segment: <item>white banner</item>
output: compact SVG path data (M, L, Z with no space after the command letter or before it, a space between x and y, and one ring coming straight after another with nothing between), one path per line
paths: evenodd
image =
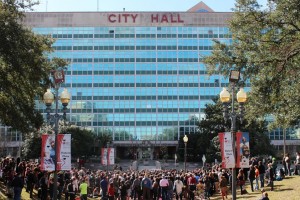
M222 167L225 168L234 168L235 166L235 161L233 149L232 136L231 132L226 132L224 133L219 133L219 137L221 146L222 158Z

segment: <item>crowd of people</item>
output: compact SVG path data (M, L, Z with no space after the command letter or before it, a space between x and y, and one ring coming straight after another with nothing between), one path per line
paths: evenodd
M227 198L232 182L231 169L222 169L220 165L216 164L208 167L190 170L186 172L182 170L155 170L151 171L147 170L138 171L126 170L125 171L119 170L110 171L102 170L90 170L83 167L80 169L73 168L69 171L58 171L57 196L59 200L63 195L65 200L74 200L79 197L84 200L90 197L113 200L116 199L120 200L141 199L146 200L151 199L155 200L184 199L194 200L196 196L204 199L220 193L223 200ZM21 197L22 188L25 187L31 199L33 196L33 190L37 191L38 198L42 200L53 199L54 179L54 173L40 170L39 163L19 160L21 159L3 158L1 161L1 175L6 187L6 194L13 197L17 200ZM236 185L240 187L241 194L245 194L245 184L250 184L252 191L262 190L262 200L268 200L268 193L263 190L268 185L273 191L274 187L273 181L277 179L277 176L291 175L291 171L288 164L283 174L276 175L277 162L275 158L266 161L253 158L249 169L238 169ZM297 159L300 165L300 157ZM288 159L284 159L287 164Z

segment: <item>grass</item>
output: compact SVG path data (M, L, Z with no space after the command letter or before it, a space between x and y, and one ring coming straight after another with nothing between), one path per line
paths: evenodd
M275 190L271 191L269 186L264 188L268 194L270 200L299 200L300 198L300 189L299 191L300 185L300 176L291 176L287 177L281 181L274 181L274 189ZM251 188L249 183L246 183L246 189L248 192L248 194L242 195L240 195L240 191L238 186L237 193L237 199L242 200L257 200L262 197L261 196L261 192L257 191L251 192ZM217 200L222 199L220 195L217 195L210 198L212 200ZM232 199L231 193L230 195L229 193L228 198L228 199Z
M300 176L289 176L291 177L287 177L281 181L274 181L274 191L270 191L270 187L265 187L266 192L268 192L270 200L299 200L300 198ZM251 192L250 186L247 182L246 187L248 194L242 195L240 195L239 187L238 186L237 193L237 199L242 200L258 200L261 196L261 195L260 191ZM22 196L22 200L29 200L29 194L23 188ZM222 199L220 195L219 194L215 194L214 196L209 199L214 200L218 200ZM0 194L0 200L4 199L6 200L7 198ZM1 182L1 186L0 188L3 194L3 185ZM231 193L230 195L229 193L228 198L228 199L232 199ZM34 195L34 199L38 199L36 197L36 192ZM89 200L95 200L91 198L90 198Z

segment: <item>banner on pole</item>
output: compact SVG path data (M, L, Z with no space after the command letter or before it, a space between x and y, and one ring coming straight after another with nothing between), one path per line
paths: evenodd
M57 170L71 170L71 134L58 134L57 137L57 155L56 157L55 144L55 137L54 133L53 135L44 134L43 136L42 134L42 140L41 161L41 170L48 171L54 171L55 169L55 162L57 158Z
M237 153L237 168L249 168L250 166L249 161L250 154L249 137L249 133L247 132L238 132L236 133Z
M222 159L222 168L234 168L235 166L235 160L233 148L232 137L231 132L227 132L223 133L218 133L219 137L221 149Z
M104 165L114 165L115 163L114 152L114 148L102 148L101 151L101 164Z

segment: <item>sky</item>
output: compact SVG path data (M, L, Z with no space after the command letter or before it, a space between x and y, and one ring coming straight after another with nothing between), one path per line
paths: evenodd
M47 12L86 11L123 11L123 7L127 11L182 11L182 12L186 11L201 1L201 0L40 0L40 5L34 7L34 11L43 12L47 11ZM216 12L231 12L234 7L235 0L202 0L209 7ZM266 0L259 0L264 1Z

